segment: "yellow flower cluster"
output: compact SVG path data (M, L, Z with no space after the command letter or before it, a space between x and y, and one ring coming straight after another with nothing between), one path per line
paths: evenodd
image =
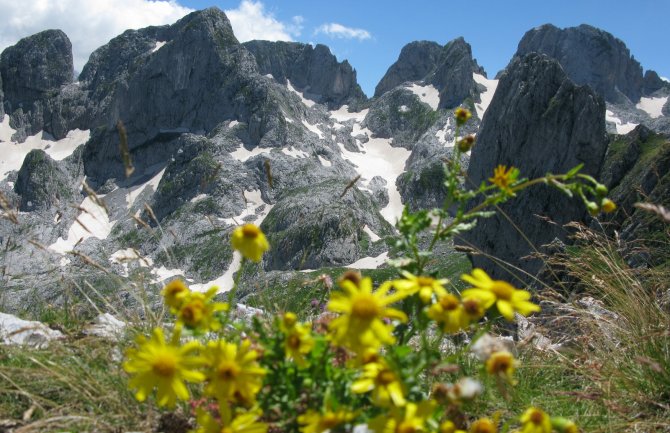
M214 298L219 290L218 286L213 286L206 293L193 292L180 280L174 280L165 286L162 292L164 298L165 304L169 306L172 314L176 315L178 324L184 324L187 328L200 330L205 332L218 330L221 325L215 313L228 311L229 307L228 303L215 302Z
M252 348L251 340L245 339L238 343L216 338L204 344L196 339L184 343L180 342L183 327L188 328L196 335L221 330L221 321L215 314L229 309L228 304L213 301L219 288L213 287L205 293L192 292L182 280L176 280L166 285L162 291L165 303L177 318L171 340L166 342L162 328L155 328L151 340L142 336L137 339L136 346L127 350L123 369L130 374L129 387L136 390L135 397L142 402L156 389L157 406L174 407L178 399L185 400L190 399L190 393L184 382L204 383L203 394L217 400L220 415L216 419L208 412L200 410L197 417L199 426L195 433L231 432L248 433L265 433L269 426L257 421L261 414L256 409L235 411L235 407L249 407L255 404L257 395L261 389L266 371L258 362L260 354Z
M165 303L176 318L171 338L167 341L161 328L154 328L151 338L138 337L134 346L127 350L123 368L130 376L129 385L138 401L144 401L155 391L157 406L174 407L178 400L188 400L191 396L188 384L202 384L199 388L203 395L217 401L218 415L198 407L196 433L266 433L270 427L259 407L264 407L261 391L273 387L267 379L277 372L277 366L297 366L284 371L300 374L318 367L314 352L322 354L327 340L337 350L354 357L355 374L346 385L352 395L370 395L365 400L375 406L376 417L366 422L368 428L375 433L466 433L466 425L468 433L497 433L500 424L497 418L480 418L468 423L461 419L449 419L438 402L457 405L482 393L482 384L468 377L444 387L445 393L435 387L430 398L417 397L416 389L401 361L389 355L388 347L398 340L400 323L411 328L408 315L393 304L413 305L426 327L434 321L445 333L457 333L465 330L478 321L493 307L507 320L513 320L515 314L528 315L541 309L530 301L530 293L515 288L506 282L492 279L480 268L460 277L471 286L458 295L447 290L448 280L402 272L402 278L384 282L375 291L371 278L350 273L339 281L340 290L331 294L327 309L336 316L328 323L327 336L316 335L310 322L300 322L295 313L287 312L274 322L275 337L269 343L256 345L245 332L222 338L223 325L229 319L217 313L229 311L229 304L214 301L218 289L214 287L204 293L193 292L182 280L171 281L161 292ZM323 433L354 424L362 411L353 411L333 399L324 399L317 408L304 406L293 419L302 433ZM562 418L553 418L540 409L531 406L520 416L518 433L575 433L579 430L572 421ZM267 247L267 240L257 227L247 224L233 232L233 246L250 260L259 261ZM518 363L510 352L498 349L489 352L486 358L481 357L487 373L510 384L514 384L513 375ZM186 328L197 338L182 342L182 333Z
M343 291L333 293L327 307L330 311L342 314L330 323L331 338L334 344L349 349L358 354L363 353L367 348L378 349L384 344L392 344L396 341L392 333L394 327L390 323L393 319L402 322L407 322L407 315L401 311L388 306L406 297L407 293L402 292L388 293L393 287L392 282L386 282L376 291L372 291L372 279L364 278L357 283L349 279L340 280L340 285Z

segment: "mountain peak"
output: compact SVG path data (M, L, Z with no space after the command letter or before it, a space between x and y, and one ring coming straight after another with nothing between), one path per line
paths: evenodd
M643 94L644 85L642 68L622 41L605 31L586 24L562 29L550 24L546 24L528 31L520 41L515 57L522 57L528 53L535 52L547 55L557 60L571 79L578 84L587 84L609 102L621 102L623 96L633 102L638 102Z

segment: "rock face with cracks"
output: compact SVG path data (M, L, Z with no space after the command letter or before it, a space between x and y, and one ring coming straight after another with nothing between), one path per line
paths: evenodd
M556 61L540 54L530 54L513 60L501 78L495 95L484 118L476 144L472 151L467 177L474 186L487 181L498 164L517 167L524 178L542 177L547 173L565 173L579 164L584 164L583 172L597 177L602 166L607 144L604 121L605 103L590 88L574 84ZM578 199L571 199L558 190L542 185L519 193L517 197L500 206L501 212L490 218L481 220L476 229L464 235L459 242L483 252L472 257L473 266L485 268L494 277L510 278L510 274L525 282L541 268L541 262L527 256L556 238L565 239L567 231L561 226L572 221L582 221L586 216L585 205Z
M330 109L336 109L347 103L350 107L359 105L367 99L356 80L356 72L347 61L339 62L325 45L318 44L314 46L307 44L279 41L275 42L254 40L243 44L254 56L258 65L259 72L264 75L269 74L276 80L284 85L290 82L294 88L304 93L306 97L318 103L324 104Z
M388 70L375 89L375 97L380 97L385 93L404 83L421 81L428 85L434 85L440 94L439 108L454 108L468 98L478 99L479 90L471 74L476 73L483 74L483 70L472 57L472 51L470 45L461 37L451 41L443 47L434 42L423 41L413 42L403 47L398 59Z

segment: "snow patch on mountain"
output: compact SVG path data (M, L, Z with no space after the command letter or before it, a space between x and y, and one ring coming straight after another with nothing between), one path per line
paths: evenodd
M638 124L634 123L623 123L622 120L615 116L613 112L609 110L606 110L606 121L615 123L617 134L626 134L634 129Z
M5 115L3 120L0 124L0 181L6 178L9 172L20 169L26 156L31 150L38 149L44 150L52 159L59 161L64 159L72 154L77 147L85 143L90 138L90 131L76 129L67 133L65 138L56 141L50 138L48 134L41 132L27 138L24 143L16 143L11 141L11 137L16 131L9 126L9 116Z
M473 73L473 78L476 83L483 85L486 89L486 91L481 93L480 96L481 102L475 104L475 108L477 112L478 117L482 120L484 114L488 108L491 102L496 90L499 80L494 80L488 79L481 74Z
M301 100L303 104L310 108L315 105L315 102L308 99L304 97L304 94L295 89L290 82L290 80L287 80L287 87L290 91L298 96Z
M295 158L306 158L310 155L305 152L301 150L297 149L295 149L292 145L290 148L286 149L287 148L282 148L282 153Z
M358 269L376 269L380 266L384 264L388 259L388 252L385 252L375 257L368 257L362 258L351 264L346 266L347 268Z
M453 133L451 126L451 117L447 121L447 122L443 128L437 131L436 131L435 135L441 145L442 143L446 147L453 147L455 144L455 138L450 141L447 140L447 135Z
M109 261L112 263L121 265L123 269L121 273L124 277L128 277L128 263L137 261L140 267L149 267L153 266L153 260L149 257L145 257L141 256L137 250L133 248L128 248L126 249L118 250L109 257Z
M408 87L408 89L418 96L421 102L428 104L433 110L437 110L439 103L439 91L432 85L421 86L415 83Z
M161 283L166 280L173 277L178 276L184 276L185 274L183 270L179 269L167 269L164 265L159 268L153 268L150 273L156 276L156 278L150 282L156 284Z
M404 172L405 164L411 153L408 149L390 146L391 139L375 138L370 138L368 142L363 144L364 152L349 152L342 143L337 143L344 159L348 160L357 167L364 187L369 188L369 181L375 176L380 176L386 181L389 195L389 203L379 212L390 224L395 224L396 220L402 215L403 207L400 194L396 186L396 181L399 175ZM360 131L371 137L371 132L367 128Z
M331 167L332 165L332 163L320 155L318 155L318 158L321 164L326 167Z
M5 114L0 125L0 142L7 142L11 141L11 137L17 130L12 129L9 123L10 121L10 115Z
M655 118L662 117L663 115L662 110L663 106L667 103L669 96L659 97L655 98L651 97L642 97L636 107L637 108L644 111L650 115L650 117Z
M131 188L126 197L127 207L129 210L133 205L138 196L148 187L153 188L154 193L157 189L159 184L165 172L165 168L164 168L148 181L136 187Z
M363 229L364 232L367 233L370 238L372 242L376 242L376 241L380 240L380 237L370 229L368 225L366 224Z
M307 120L302 120L302 124L309 130L314 133L318 135L320 139L324 139L324 133L318 128L318 124L312 124L306 121Z
M107 238L117 221L110 221L109 216L106 210L95 202L88 196L82 202L79 207L81 211L69 229L67 238L59 237L57 241L49 246L48 248L60 254L64 254L73 250L76 244L89 238L94 237L102 240ZM105 195L98 195L98 199L102 199Z
M359 112L349 112L349 105L344 105L337 110L330 111L330 117L339 122L345 122L351 120L362 122L368 114L369 109L365 109Z
M161 48L166 44L166 41L157 41L155 45L152 50L152 54L153 53L157 51Z
M266 148L256 147L250 150L246 149L243 144L240 144L240 147L236 150L230 153L232 157L241 162L244 162L250 158L260 154L269 153L271 150L271 148Z

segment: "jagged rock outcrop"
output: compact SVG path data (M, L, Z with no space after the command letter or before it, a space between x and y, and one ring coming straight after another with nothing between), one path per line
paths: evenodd
M58 118L58 113L53 112L52 102L58 95L62 87L73 82L73 60L71 43L66 34L59 30L47 30L20 40L16 45L9 47L2 52L0 62L0 71L2 86L4 93L4 109L11 117L12 127L17 130L14 138L22 142L28 135L32 135L43 129L59 138L63 137L54 132L60 131L59 127L53 128L54 116L58 124L67 122Z
M513 60L501 78L495 95L485 117L471 155L467 176L472 185L478 185L489 178L498 164L517 167L523 177L534 178L550 173L564 173L581 163L585 164L582 172L595 176L599 174L607 146L604 121L605 103L589 87L574 85L557 62L546 56L533 53ZM583 203L547 186L539 186L519 193L517 197L500 206L502 211L492 218L481 220L475 230L464 235L459 242L483 251L484 255L473 255L473 266L482 267L496 277L510 278L503 263L518 267L532 275L536 274L542 264L539 260L523 258L555 239L566 239L566 231L562 226L571 221L583 220L587 215ZM512 271L517 278L528 281L528 276ZM490 253L502 262L494 262L486 258ZM534 245L528 245L526 238Z
M546 54L559 62L571 80L580 85L588 84L607 101L614 103L621 102L622 94L635 104L644 93L645 82L639 62L635 59L622 41L607 32L585 24L579 26L561 29L550 24L546 24L528 31L520 41L515 56L520 57L532 52Z
M428 41L415 41L406 45L402 48L397 61L391 65L376 87L374 96L379 97L388 91L406 82L410 82L423 80L431 74L436 68L443 47L436 42Z
M370 239L363 229L366 225L376 234L381 237L391 234L393 229L381 216L371 198L356 188L351 188L342 196L347 185L346 181L331 178L305 188L299 188L284 196L268 214L261 227L267 235L272 248L264 257L264 268L269 270L312 269L327 266L341 266L349 264L367 255Z
M21 196L20 210L27 212L51 207L57 205L66 206L76 195L76 189L73 184L72 176L42 150L34 149L27 154L19 171L14 191Z
M10 105L10 112L24 104L26 112L30 105L37 100L43 99L51 93L59 90L61 86L71 83L73 79L73 67L72 46L66 34L60 30L47 30L20 40L16 45L9 47L2 52L1 71L6 102Z
M187 132L206 135L225 119L239 119L248 125L250 138L256 145L272 129L281 125L283 118L277 102L269 94L269 82L257 73L254 57L238 43L226 15L216 7L188 14L164 32L174 36L156 51L152 49L132 61L130 67L114 79L105 98L104 111L96 117L105 122L94 131L84 153L86 173L94 184L99 184L110 178L122 178L123 168L118 149L118 133L115 126L118 120L124 121L130 151L135 165L140 170L148 166L155 152L170 153L172 149L164 149L165 136L173 136Z
M438 43L423 41L410 43L403 48L398 59L388 70L375 89L375 97L379 97L388 91L406 82L415 81L422 81L426 84L433 84L440 92L439 108L454 108L470 97L474 99L478 98L477 86L472 77L473 72L484 74L483 70L472 57L471 46L461 37L453 40L441 48Z
M152 207L158 219L162 220L197 196L203 194L207 195L207 214L212 216L229 217L237 215L244 209L245 205L243 192L250 182L246 181L247 176L243 165L226 154L220 156L213 142L204 137L190 134L183 134L169 146L178 150L167 166L152 202ZM200 203L202 208L205 203Z
M345 104L355 107L366 100L365 95L356 80L356 72L347 61L339 62L326 46L320 44L314 45L281 41L275 42L254 40L242 45L254 55L258 66L258 70L262 75L271 74L275 80L286 85L288 80L294 88L302 92L306 98L318 103L325 104L331 109L337 109Z
M427 129L431 127L438 117L438 113L432 110L430 106L421 102L419 98L409 90L404 88L397 88L386 93L374 100L364 121L364 125L372 131L376 137L387 138L393 137L393 145L402 147L411 148L418 139Z
M670 90L670 83L667 82L661 79L659 75L655 71L651 70L646 70L643 80L643 95L650 95L662 89L666 89Z
M656 265L664 262L670 253L667 242L656 242L655 239L663 239L667 226L661 219L650 213L634 206L638 202L659 204L666 206L670 201L670 141L668 137L654 132L640 124L627 135L611 137L602 172L602 181L610 190L610 196L618 205L616 212L608 216L607 221L615 223L608 230L616 229L624 243L631 242L627 246L625 253L630 264L634 266ZM654 252L638 248L635 242L642 238Z
M461 37L447 43L443 49L436 69L430 82L436 86L440 91L440 97L439 108L453 108L459 105L468 97L478 98L478 92L476 84L473 79L472 74L475 72L482 74L483 70L478 66L472 55L471 46Z

